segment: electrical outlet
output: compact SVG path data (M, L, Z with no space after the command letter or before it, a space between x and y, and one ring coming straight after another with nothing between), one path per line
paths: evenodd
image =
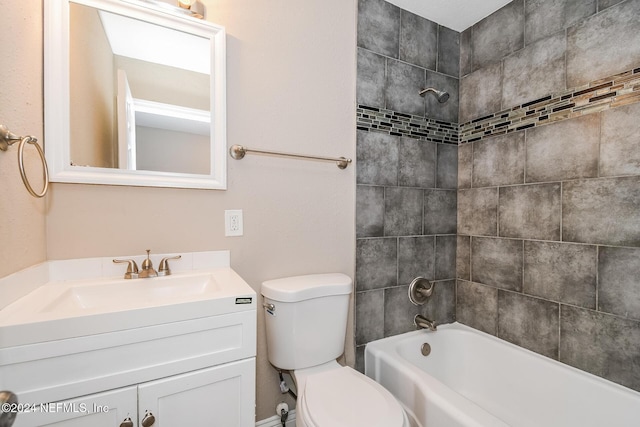
M243 236L243 214L242 210L225 210L225 236Z

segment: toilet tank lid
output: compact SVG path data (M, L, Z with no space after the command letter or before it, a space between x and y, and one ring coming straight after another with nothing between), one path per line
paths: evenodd
M309 299L335 295L342 295L351 293L352 285L352 281L350 277L341 273L330 273L326 274L318 274L290 277L266 281L262 283L261 294L265 297L275 301L284 302L295 302Z

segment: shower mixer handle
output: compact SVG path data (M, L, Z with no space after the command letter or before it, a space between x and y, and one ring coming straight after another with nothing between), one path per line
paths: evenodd
M434 290L434 283L423 277L417 277L410 283L408 293L410 301L415 305L423 305L428 299L432 294Z

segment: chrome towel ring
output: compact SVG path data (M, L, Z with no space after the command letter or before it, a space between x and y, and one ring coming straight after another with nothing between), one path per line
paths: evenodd
M0 124L0 150L7 151L8 147L12 145L17 141L20 141L18 149L18 161L20 174L23 182L28 192L34 197L41 198L47 193L49 181L48 174L48 169L44 153L42 149L38 143L36 138L32 136L28 136L20 137L10 132L6 126ZM34 145L37 150L42 162L43 168L43 177L44 183L42 191L39 193L35 192L28 180L25 172L24 163L24 148L27 143Z

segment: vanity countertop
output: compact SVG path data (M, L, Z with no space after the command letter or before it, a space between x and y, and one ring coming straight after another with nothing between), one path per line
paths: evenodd
M124 269L122 264L113 265L112 258L95 258L48 262L0 280L0 287L14 285L23 279L23 289L31 290L24 295L20 295L0 311L0 349L10 347L98 334L252 310L256 309L256 293L229 265L229 255L227 251L182 254L182 259L172 262L171 267L173 272L170 276L141 279L123 279ZM159 259L172 254L159 254L151 257Z

